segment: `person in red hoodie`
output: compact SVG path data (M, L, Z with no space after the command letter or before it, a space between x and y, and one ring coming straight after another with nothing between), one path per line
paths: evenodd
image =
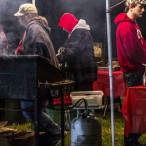
M117 25L116 36L117 53L121 71L123 72L124 79L128 87L133 86L142 85L143 83L143 76L145 71L145 67L144 64L146 64L146 43L143 37L138 24L136 23L137 18L141 18L143 14L145 11L144 7L146 3L146 1L144 0L126 0L126 4L125 13L121 13L117 15L114 21L115 24ZM141 135L141 133L131 133L127 136L124 136L124 140L125 146L144 146L138 142L138 140Z

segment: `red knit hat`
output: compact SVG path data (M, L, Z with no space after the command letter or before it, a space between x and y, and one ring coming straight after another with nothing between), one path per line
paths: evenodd
M63 28L69 32L71 32L75 26L78 22L78 20L73 14L69 13L64 13L60 18L58 26L62 27Z

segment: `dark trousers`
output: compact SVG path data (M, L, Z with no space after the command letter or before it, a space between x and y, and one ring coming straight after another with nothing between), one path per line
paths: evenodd
M123 76L124 74L124 79L126 83L127 86L129 87L134 86L138 86L143 84L143 79L144 71L140 71L142 72L128 73L124 73ZM124 141L126 145L133 146L131 145L137 143L138 140L141 135L141 133L131 133L127 136L129 137L124 136Z
M61 130L60 126L53 121L50 116L43 112L41 108L41 111L39 113L39 129L40 131L44 131L46 134L45 144L48 146L52 146L54 143L55 142L60 138L61 138ZM21 108L24 110L25 108L25 111L22 112L23 115L27 121L32 123L33 125L34 121L34 103L29 101L21 101Z

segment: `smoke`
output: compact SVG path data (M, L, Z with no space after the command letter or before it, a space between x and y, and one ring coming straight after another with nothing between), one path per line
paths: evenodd
M49 26L54 27L54 33L55 33L57 37L54 37L54 42L56 42L56 48L60 47L59 46L59 43L63 43L62 42L63 37L58 35L58 28L56 27L59 21L60 16L64 13L66 12L70 12L74 14L78 19L85 19L90 26L92 35L95 42L104 42L106 35L106 1L100 0L99 1L95 0L55 0L57 1L51 0L36 0L36 5L41 15L46 17L49 22ZM20 25L16 17L14 17L14 12L15 14L18 10L19 6L24 3L30 3L33 1L31 0L0 0L0 23L3 27L5 33L9 43L8 48L10 54L13 54L15 49L17 46L23 32L23 28ZM112 6L120 2L122 0L110 0ZM119 7L114 9L113 11L116 11L120 6Z
M18 11L20 5L24 3L31 2L30 0L0 0L0 25L2 25L3 29L8 41L8 50L7 48L5 52L3 52L3 54L11 55L15 53L14 52L16 48L19 43L19 41L21 37L23 30L23 29L20 25L17 18L13 15ZM2 55L2 51L1 53L0 51L0 55Z
M93 34L94 41L99 42L103 40L104 39L105 29L106 18L105 7L105 1L101 0L102 1L92 0L72 0L74 1L66 0L60 0L60 8L62 12L61 16L64 12L70 12L74 14L78 19L84 19L89 24L91 29L91 33Z
M63 13L67 12L71 12L72 13L79 19L85 19L90 26L94 42L101 42L106 53L107 46L106 41L107 43L106 22L106 1L100 0L99 1L95 0L60 0L59 2L58 0L59 9L61 10L58 10L60 14L60 17ZM113 54L115 53L116 55L115 42L115 26L113 22L114 19L117 14L124 11L123 7L124 5L124 3L121 4L113 8L111 12L112 30L112 39L114 40L113 45ZM114 6L122 1L123 0L109 0L110 2L110 6ZM59 19L58 17L58 21Z
M4 19L9 19L8 16L11 16L12 17L14 13L18 10L20 4L21 5L23 3L28 2L28 0L12 0L14 1L8 0L0 0L0 22L5 21L7 21ZM12 19L11 17L10 19Z

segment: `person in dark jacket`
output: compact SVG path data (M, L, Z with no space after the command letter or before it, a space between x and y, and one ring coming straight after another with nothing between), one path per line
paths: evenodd
M93 81L97 79L97 68L95 60L94 52L93 47L93 42L92 37L90 31L90 27L86 22L86 21L82 19L78 20L73 14L69 13L64 13L60 18L58 26L62 27L63 29L64 30L68 32L68 37L64 46L59 49L58 52L57 56L60 63L67 63L70 69L70 71L73 75L73 81L74 79L76 83L75 86L75 90L78 91L85 90L92 91L92 85Z
M121 13L117 15L114 21L117 26L116 35L117 53L120 66L121 70L123 73L125 81L128 87L142 85L143 83L143 76L145 71L145 67L144 64L146 64L146 43L143 37L138 24L136 23L137 18L141 18L145 10L144 7L146 3L146 1L144 0L126 0L126 4L125 13ZM128 136L124 134L124 138L125 146L141 146L143 145L138 142L138 138L139 138L141 134L139 133L130 133Z
M54 65L57 69L58 67L58 60L57 60L55 51L49 36L49 30L47 25L47 21L44 17L40 16L38 16L38 12L36 7L33 4L27 3L20 5L18 12L13 15L17 17L18 17L20 24L25 27L25 31L24 33L21 41L15 52L15 54L20 55L39 55L44 57L48 59L52 65ZM50 117L41 110L39 114L39 121L40 129L46 132L47 137L46 141L46 145L49 146L55 146L60 141L61 135L61 130L60 126L53 121ZM33 124L34 120L34 114L35 113L31 112L24 111L23 114L27 121L32 122ZM33 102L21 101L21 108L24 109L31 108L33 109L34 104Z

